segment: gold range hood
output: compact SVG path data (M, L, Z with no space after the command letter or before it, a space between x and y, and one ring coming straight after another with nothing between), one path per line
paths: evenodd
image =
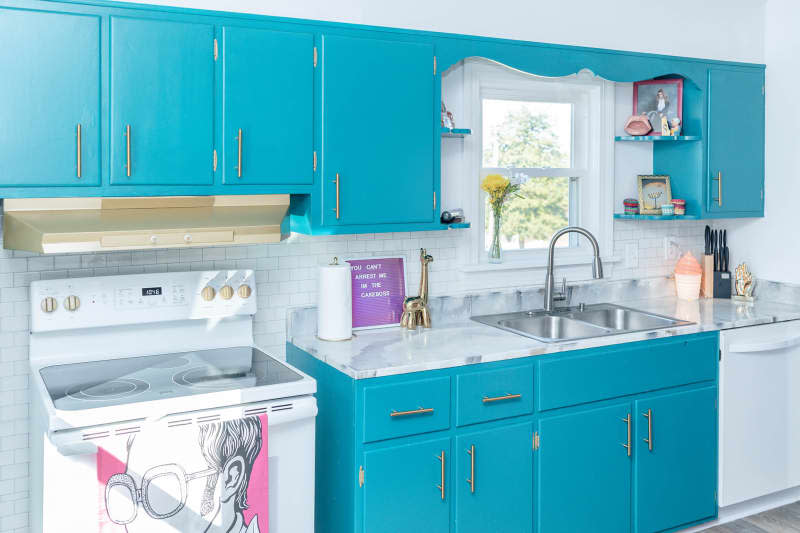
M287 214L291 196L286 195L246 195L100 198L60 198L4 199L3 244L5 249L22 250L48 254L63 253L212 246L279 242L289 234Z

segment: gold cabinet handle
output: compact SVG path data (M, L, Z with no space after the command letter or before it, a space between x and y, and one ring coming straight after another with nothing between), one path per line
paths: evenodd
M336 187L336 207L333 209L336 214L337 221L340 217L340 177L339 173L336 173L335 180L332 180Z
M431 408L426 408L420 407L417 410L401 411L392 410L389 417L400 417L413 415L433 413L435 409Z
M237 177L242 178L242 130L240 127L238 130L238 134L237 138L238 142L238 158L237 173Z
M471 477L466 480L470 485L470 489L471 493L475 493L475 446L471 444L471 448L467 452L471 458Z
M128 177L132 176L131 175L131 126L127 124L126 129L126 147L127 157L126 172Z
M722 173L723 172L719 171L717 177L712 178L713 181L717 181L718 183L718 196L715 200L717 201L719 207L722 207Z
M503 396L493 397L488 397L484 396L482 400L483 403L489 403L517 399L521 398L521 394L507 394Z
M648 409L646 413L642 413L645 418L647 418L648 424L648 438L643 439L648 445L648 450L652 452L654 447L653 438L653 421L652 410Z
M80 122L77 126L77 178L81 179L82 175L82 128Z
M441 462L441 483L435 486L440 490L441 496L441 500L445 500L445 450L441 450L441 455L435 457Z
M626 418L621 418L621 420L627 424L627 443L622 443L621 445L626 448L627 452L627 456L630 457L631 455L631 416L629 412Z

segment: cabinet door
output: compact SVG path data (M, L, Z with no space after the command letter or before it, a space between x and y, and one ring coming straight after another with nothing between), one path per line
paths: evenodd
M480 533L493 532L514 533L532 533L533 499L533 427L531 422L527 422L460 435L455 441L454 458L457 473L454 478L455 502L455 533Z
M365 478L364 489L364 533L407 533L411 532L444 533L449 532L449 496L451 489L448 479L450 456L450 438L439 438L411 444L405 444L364 452Z
M313 58L314 36L309 33L293 33L241 27L223 27L224 88L223 93L223 179L225 184L311 184L313 180Z
M326 35L323 39L323 174L322 225L360 225L431 222L434 216L434 95L433 46L428 44Z
M111 185L209 185L213 183L213 154L214 62L213 49L214 27L210 25L171 21L112 17L110 33L111 49ZM130 126L130 137L126 134Z
M583 410L564 415L544 418L539 421L540 444L538 462L538 498L536 506L538 519L538 531L542 533L624 533L630 531L630 487L632 458L627 453L629 423L625 421L632 413L629 402L615 405Z
M3 44L0 48L0 153L0 186L55 186L96 185L100 183L100 17L6 9L0 9L0 32L3 36ZM80 176L78 169L78 126L80 126Z
M763 205L765 126L764 71L759 69L745 69L739 70L716 68L709 71L709 136L708 145L709 177L709 211L713 213L748 216L763 216Z
M717 412L716 407L717 387L709 387L693 391L672 393L636 402L635 411L637 422L635 481L635 521L637 533L656 532L716 516L717 446Z

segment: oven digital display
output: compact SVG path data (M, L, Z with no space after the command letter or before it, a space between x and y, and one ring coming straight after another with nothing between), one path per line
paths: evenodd
M147 288L142 288L142 296L157 296L162 295L162 287L151 287Z

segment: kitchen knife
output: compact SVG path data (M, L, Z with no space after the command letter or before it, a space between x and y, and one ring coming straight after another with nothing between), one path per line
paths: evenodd
M705 228L705 236L704 234L705 242L705 248L704 255L711 255L712 251L711 246L712 246L711 239L711 230L710 226L706 225Z

